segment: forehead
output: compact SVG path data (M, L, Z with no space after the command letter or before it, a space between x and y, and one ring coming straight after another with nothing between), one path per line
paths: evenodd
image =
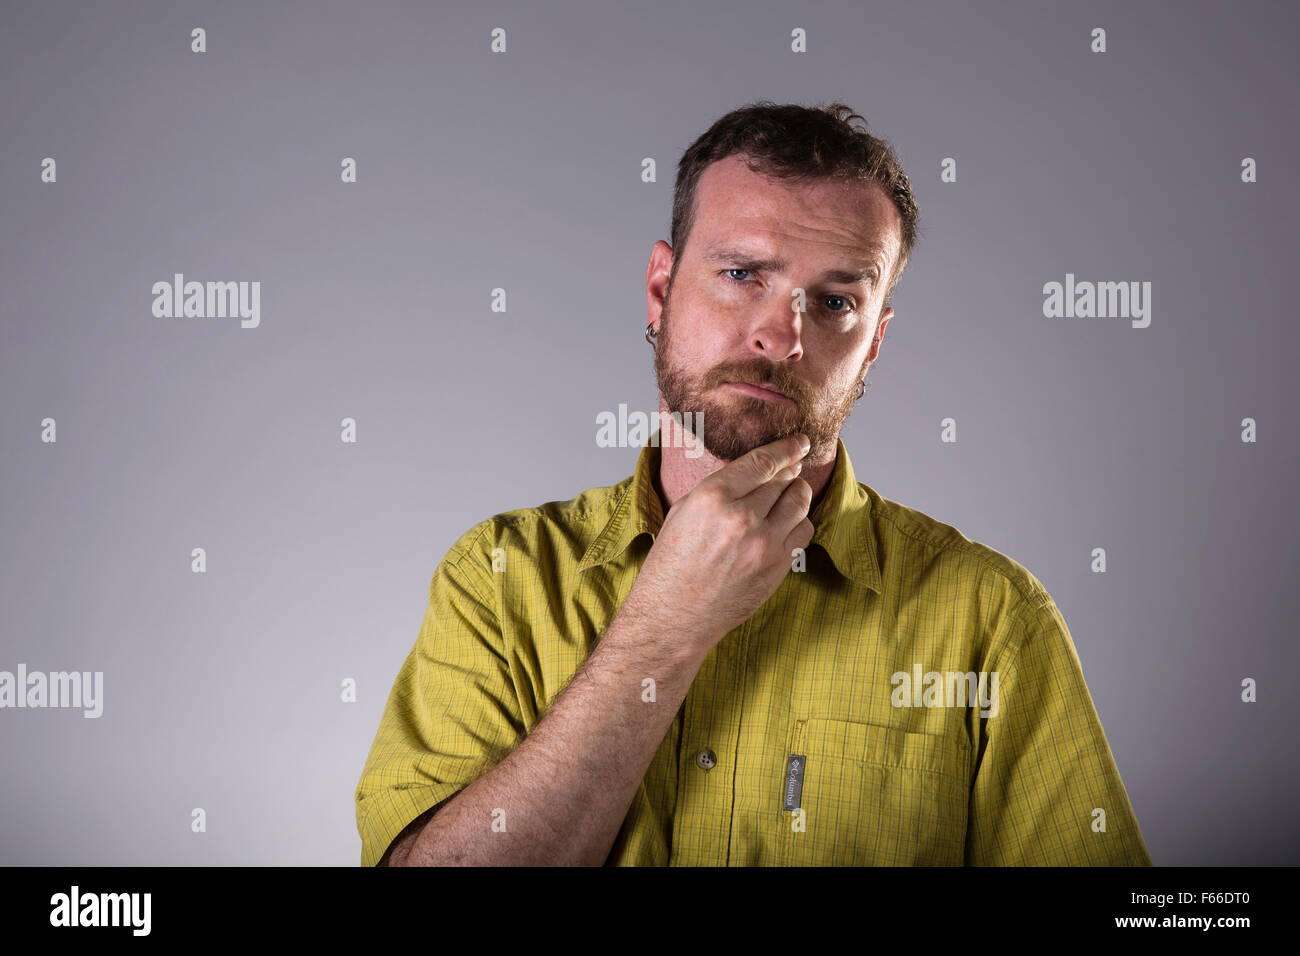
M802 184L774 179L749 170L744 157L736 154L710 164L701 174L696 186L695 213L688 249L699 255L708 244L748 237L778 245L815 246L838 252L882 258L891 267L901 246L901 220L896 208L878 184L819 180Z

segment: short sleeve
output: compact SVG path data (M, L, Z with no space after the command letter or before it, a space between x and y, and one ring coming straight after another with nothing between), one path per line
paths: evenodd
M1150 866L1152 862L1086 684L1073 640L1055 602L1043 592L1017 610L1007 642L997 713L982 721L981 748L971 793L966 844L967 865L1056 866L1113 865Z
M441 562L431 582L427 609L416 641L396 677L355 794L357 827L362 841L361 865L376 866L396 836L415 818L473 782L512 751L525 732L496 614L489 566L459 542Z

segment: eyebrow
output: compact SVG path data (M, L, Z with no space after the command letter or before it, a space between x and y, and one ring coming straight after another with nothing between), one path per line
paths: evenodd
M721 248L708 251L704 255L705 261L733 263L733 268L741 268L752 271L768 271L783 272L789 267L788 261L780 257L762 258L739 250ZM877 266L873 264L859 270L830 269L823 272L819 277L819 281L850 284L873 280L872 273L877 271Z

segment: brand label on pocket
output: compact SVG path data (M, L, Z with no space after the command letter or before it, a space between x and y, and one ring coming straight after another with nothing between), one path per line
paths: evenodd
M787 762L782 809L788 811L799 809L801 805L801 798L806 759L805 755L788 755Z

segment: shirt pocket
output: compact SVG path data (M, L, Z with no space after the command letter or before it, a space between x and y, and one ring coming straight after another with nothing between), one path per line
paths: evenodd
M798 719L792 729L789 754L803 754L802 789L798 805L802 813L781 811L786 826L784 864L846 866L871 865L962 865L969 796L967 777L968 742L962 737L908 732L887 726L827 718Z

